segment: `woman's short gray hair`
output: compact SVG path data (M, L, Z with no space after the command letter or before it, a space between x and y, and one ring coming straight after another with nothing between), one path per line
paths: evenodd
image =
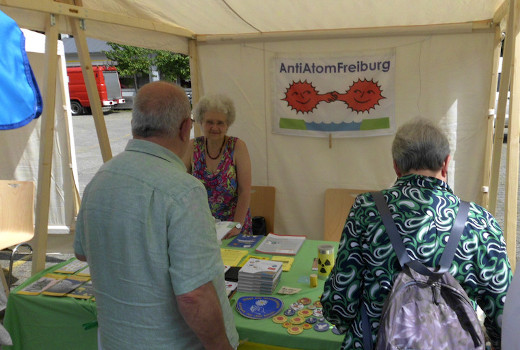
M205 113L209 111L222 113L226 115L227 125L231 126L235 120L235 109L233 101L227 96L223 94L206 95L200 99L193 112L194 118L197 123L202 123Z
M147 84L139 90L134 101L132 115L131 125L133 135L145 138L155 136L168 136L172 137L176 136L182 121L190 117L191 107L188 99L183 89L177 85L161 81Z
M392 145L392 156L398 168L402 173L406 174L413 170L429 170L436 171L440 170L446 158L450 153L450 149L449 142L445 134L429 120L422 118L417 118L412 121L405 124L400 127L397 132Z

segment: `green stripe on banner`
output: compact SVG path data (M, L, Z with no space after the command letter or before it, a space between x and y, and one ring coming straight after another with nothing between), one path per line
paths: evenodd
M389 129L390 127L390 119L387 117L383 118L373 119L364 119L361 123L360 130L370 130L385 129Z
M307 130L305 123L305 121L301 119L280 118L279 125L280 128L287 129Z

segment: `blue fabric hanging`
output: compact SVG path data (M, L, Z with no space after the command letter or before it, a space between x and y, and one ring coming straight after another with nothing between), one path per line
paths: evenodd
M40 117L42 110L42 98L25 50L25 37L15 21L0 10L0 52L1 56L0 61L0 130L13 129L21 127L27 124L34 119Z

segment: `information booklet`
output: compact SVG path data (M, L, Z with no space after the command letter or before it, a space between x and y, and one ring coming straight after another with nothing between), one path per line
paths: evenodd
M265 260L250 258L246 264L240 269L239 274L239 282L241 277L249 277L253 280L254 278L256 281L265 280L272 280L280 275L282 271L282 267L283 263L277 261Z
M17 292L18 294L33 295L37 295L41 293L55 284L67 276L55 274L46 274L22 289Z
M221 254L222 260L224 265L233 266L238 266L243 257L247 255L247 251L244 250L232 249L221 248Z
M90 269L88 266L82 270L78 271L75 275L79 276L83 276L90 277Z
M239 234L227 245L231 247L242 248L250 248L257 244L264 236L262 235L249 235Z
M251 258L240 270L238 276L238 292L248 292L264 294L272 294L277 286L281 276L282 270L282 262L258 259Z
M268 254L291 255L295 255L297 254L306 238L305 236L281 235L269 233L259 246L256 249L257 252Z
M245 265L249 260L250 259L268 260L271 260L270 257L255 255L247 255L237 266L241 267Z
M231 298L237 289L239 283L230 281L225 281L226 285L226 290L228 298Z
M237 224L240 224L238 222L228 221L216 221L215 224L217 236L217 238L220 244L223 238L231 229L235 228Z
M291 268L294 261L294 259L293 257L285 256L273 256L272 255L271 260L275 261L279 261L283 263L283 268L282 268L284 272L290 271Z
M66 296L75 298L80 299L89 299L93 297L94 297L94 295L92 281L87 281L72 291L66 294Z
M53 272L61 273L72 274L79 270L84 268L88 265L87 262L82 261L75 259L62 266Z
M70 293L82 284L90 279L89 277L85 277L73 275L61 280L55 284L43 291L42 295L59 296L64 296L69 293Z

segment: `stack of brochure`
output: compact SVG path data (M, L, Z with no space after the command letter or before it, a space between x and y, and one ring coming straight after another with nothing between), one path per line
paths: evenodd
M282 272L283 262L275 261L251 258L240 270L238 276L238 292L247 292L263 294L273 294L279 282Z

